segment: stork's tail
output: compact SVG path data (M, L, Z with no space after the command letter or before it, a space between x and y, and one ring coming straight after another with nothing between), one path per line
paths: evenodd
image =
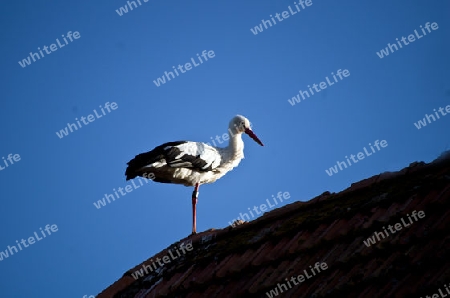
M148 152L142 153L138 155L127 163L128 166L125 172L126 180L130 180L135 178L139 176L147 178L150 173L150 170L143 170L144 167L148 166L150 167L153 163L161 161L165 159L164 148L178 145L186 141L178 141L176 142L169 142L161 145ZM159 181L159 179L153 179L154 181L159 182L166 182L164 181Z
M142 153L138 155L127 163L128 167L127 167L125 172L126 178L126 180L130 180L135 178L139 176L145 177L148 176L143 174L150 174L142 170L142 168L153 163L154 162L159 160L164 157L157 154L156 155L153 149L152 151L144 153Z

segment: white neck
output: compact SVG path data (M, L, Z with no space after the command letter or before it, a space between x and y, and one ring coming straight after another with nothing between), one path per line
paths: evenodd
M223 176L227 172L235 167L237 167L240 162L244 157L244 143L242 139L242 133L233 134L231 129L229 130L230 134L229 143L225 148L218 148L222 158L221 165L217 169L218 173L219 171Z
M242 139L242 133L237 133L239 134L230 134L230 138L228 146L227 145L226 149L230 155L230 157L238 157L243 156L244 144L244 143Z
M228 147L231 148L232 148L233 151L242 151L244 147L244 143L242 139L242 133L241 133L231 136Z

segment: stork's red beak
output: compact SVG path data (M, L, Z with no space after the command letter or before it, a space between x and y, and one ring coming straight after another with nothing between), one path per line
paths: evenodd
M251 129L247 128L245 129L245 133L249 135L253 140L259 144L259 145L264 146L262 142L259 139L254 133Z

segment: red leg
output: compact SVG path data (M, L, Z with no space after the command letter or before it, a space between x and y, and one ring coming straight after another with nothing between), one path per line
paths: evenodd
M192 201L193 219L193 227L192 234L196 234L196 208L197 200L199 192L198 191L199 187L199 183L196 183L194 190L192 194Z

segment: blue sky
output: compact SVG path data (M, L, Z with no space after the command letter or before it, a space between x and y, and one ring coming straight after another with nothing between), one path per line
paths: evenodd
M19 154L20 160L0 171L2 236L0 240L0 252L52 224L57 224L58 231L0 261L1 288L3 297L62 297L80 297L98 294L128 270L191 232L191 188L150 182L98 210L94 205L106 193L127 185L124 174L127 162L136 155L169 141L183 140L204 141L226 132L229 120L238 113L248 117L265 147L261 147L244 135L246 159L237 168L213 184L201 186L197 211L197 231L226 227L230 220L281 191L290 193L289 203L308 200L325 191L337 192L360 180L385 171L396 171L417 160L429 162L450 147L448 132L450 116L443 116L419 129L413 124L439 108L450 104L450 41L450 3L443 1L376 2L364 1L312 1L312 5L255 35L250 30L272 15L294 8L294 1L250 1L232 3L225 1L149 1L121 16L116 11L127 2L115 0L90 2L31 1L9 2L0 13L0 34L3 44L0 64L2 75L2 107L0 111L0 157ZM214 51L215 57L158 87L152 82L174 66L187 63L203 51ZM351 75L293 106L287 101L310 85L324 81L339 70L347 69ZM360 152L376 141L387 140L387 147L330 176L325 171L347 156ZM402 37L413 34L428 22L438 24L438 29L381 59L376 53ZM80 33L78 38L25 67L18 63L45 45L49 47L69 31ZM117 108L62 138L55 135L69 123L100 110L108 102L117 104Z

